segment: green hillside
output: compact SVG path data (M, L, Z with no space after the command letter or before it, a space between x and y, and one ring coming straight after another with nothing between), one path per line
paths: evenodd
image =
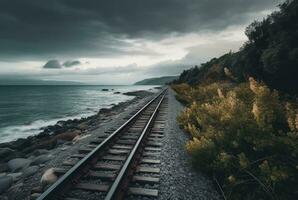
M179 78L175 83L181 83L185 82L192 85L200 83L211 83L220 80L227 80L235 82L241 82L246 81L249 77L253 77L257 80L265 82L269 87L283 91L293 93L298 93L298 0L294 0L280 5L280 11L274 12L262 21L255 21L247 27L245 33L249 40L244 44L239 52L234 53L230 52L218 58L213 59L199 67L195 67L182 73Z
M209 175L213 180L223 198L233 200L245 199L280 200L297 199L298 171L298 66L298 0L292 0L280 5L280 11L273 13L261 22L254 22L245 30L249 40L245 43L239 52L225 54L219 58L215 58L199 67L194 67L183 72L178 79L174 81L172 87L177 92L176 96L186 107L177 118L180 126L189 136L189 140L186 144L186 148L191 158L194 168Z
M139 81L133 84L136 85L164 85L173 81L179 77L177 76L164 76L166 77L161 77L153 78L145 79L141 81Z

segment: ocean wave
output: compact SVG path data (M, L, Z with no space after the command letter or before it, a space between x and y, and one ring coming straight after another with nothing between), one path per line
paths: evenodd
M63 120L63 121L75 119L79 119L84 117L88 117L97 113L98 112L92 111L94 112L90 112L78 115L58 118L46 120L37 120L27 124L11 126L5 127L0 129L0 143L2 143L14 141L20 138L26 138L30 136L36 135L40 133L42 128L49 126L54 125L59 121Z

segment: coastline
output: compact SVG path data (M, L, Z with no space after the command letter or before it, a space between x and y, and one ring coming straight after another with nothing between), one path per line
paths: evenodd
M70 119L79 119L88 117L97 114L101 108L111 108L112 106L124 101L131 100L134 96L124 95L124 93L139 90L149 90L153 88L153 86L103 86L97 86L40 86L36 87L26 86L8 86L0 89L0 143L4 143L13 141L17 139L39 134L44 128L55 124L59 121L66 121Z
M6 166L6 162L13 159L18 158L29 157L35 150L42 149L50 150L62 144L75 142L92 130L97 129L100 124L108 121L108 117L109 117L119 112L124 109L129 105L137 101L137 100L153 94L150 90L138 90L138 91L123 93L125 95L134 96L134 98L127 101L121 102L109 108L103 108L99 110L96 114L90 116L77 119L70 119L65 121L61 120L54 125L47 126L43 128L39 134L30 136L26 138L20 138L14 141L0 143L0 174L8 171L8 167Z
M120 103L112 108L99 111L97 121L97 126L95 127L91 124L85 132L79 135L78 140L60 141L61 142L51 149L36 149L22 157L11 160L5 163L0 163L0 168L9 164L10 169L0 173L0 200L6 200L10 199L19 200L28 200L35 199L49 186L58 179L52 180L44 177L50 170L53 176L59 178L61 169L69 169L72 167L67 163L75 163L79 162L80 158L71 155L76 155L87 147L94 139L99 138L106 137L125 122L149 101L150 101L157 91L152 93L148 92L136 94L132 93L128 95L137 95L131 100ZM162 177L160 181L161 192L157 200L163 200L172 197L181 197L181 199L190 199L199 197L206 200L206 195L212 199L216 199L216 192L213 188L210 180L201 174L195 173L189 165L189 157L185 155L184 146L185 138L176 123L176 115L181 107L171 92L169 95L168 109L174 112L166 112L165 125L165 136L163 140L165 144L160 158L163 164L161 165ZM183 193L185 184L190 185L187 193ZM171 188L171 193L169 194L167 188ZM88 120L79 122L85 123ZM61 133L57 135L65 135Z

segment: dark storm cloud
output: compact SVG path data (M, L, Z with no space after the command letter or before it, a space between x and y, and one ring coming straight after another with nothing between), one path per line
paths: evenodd
M16 0L0 0L0 58L4 59L16 59L57 57L100 56L111 56L126 53L142 54L146 53L153 54L156 52L149 52L142 49L131 48L131 44L123 39L140 37L151 39L157 39L163 37L169 33L183 34L184 33L208 30L213 31L219 30L233 24L240 24L247 21L250 15L275 6L278 0L169 0L108 0L104 1L92 0L54 0L48 1L28 0L24 1Z
M50 60L42 67L45 69L61 69L62 67L62 66L58 60Z
M64 61L63 66L67 67L71 67L76 66L81 64L81 62L77 60L71 61L73 60L70 60L65 62Z
M82 63L78 60L71 60L65 61L62 65L59 60L56 60L54 59L52 60L47 61L45 65L42 67L45 69L62 69L63 67L68 68L70 68L81 64Z

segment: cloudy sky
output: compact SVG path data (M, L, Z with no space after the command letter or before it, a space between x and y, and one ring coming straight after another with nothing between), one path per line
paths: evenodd
M246 40L244 32L246 26L256 19L261 19L275 10L281 0L87 0L50 0L46 1L34 0L0 0L0 78L30 78L48 80L62 80L77 81L95 84L129 84L144 78L167 75L177 75L183 70L195 64L199 64L231 50L236 52Z

